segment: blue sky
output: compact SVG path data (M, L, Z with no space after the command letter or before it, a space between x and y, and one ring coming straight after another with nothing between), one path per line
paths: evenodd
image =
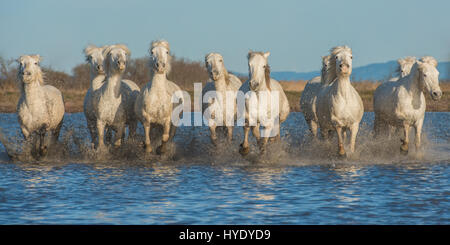
M202 61L205 54L209 52L219 52L223 54L226 66L232 71L247 72L246 55L249 49L272 52L269 61L273 71L291 71L304 72L320 69L320 55L325 55L332 46L347 44L353 49L354 63L355 67L377 62L383 62L410 55L416 56L431 55L442 61L450 61L450 0L406 1L363 1L359 0L319 1L236 1L232 0L222 1L207 0L203 1L161 1L110 1L80 0L75 1L53 0L28 1L18 0L0 0L0 55L6 58L15 58L23 54L38 53L44 57L43 64L68 73L76 65L85 61L81 50L89 43L100 45L116 43L126 43L130 49L133 57L145 57L151 40L163 38L169 41L173 52L176 56Z

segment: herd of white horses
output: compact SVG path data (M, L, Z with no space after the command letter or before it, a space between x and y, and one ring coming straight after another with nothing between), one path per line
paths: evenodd
M134 82L122 78L130 57L130 51L126 46L121 44L98 47L91 45L84 49L86 60L90 66L91 86L87 92L84 101L84 112L94 148L100 151L106 150L109 143L114 147L119 147L125 139L125 128L128 127L128 138L135 138L138 121L143 125L145 135L144 148L147 153L153 152L151 144L151 129L159 128L161 143L156 150L156 154L164 154L167 150L167 143L172 140L176 133L176 127L171 120L175 106L184 100L173 101L174 95L182 89L167 77L171 67L170 45L166 40L152 41L149 51L151 79L142 89ZM279 82L271 78L268 62L269 52L248 52L249 78L244 84L235 76L227 72L221 55L215 52L205 55L205 64L211 81L207 83L202 92L215 91L220 98L214 98L203 105L203 110L214 107L209 125L212 144L217 145L216 127L223 127L228 141L232 141L233 125L228 122L236 120L236 93L240 91L251 96L245 96L245 109L244 138L239 150L243 156L250 152L249 135L250 129L256 139L261 152L265 151L268 141L280 140L280 124L284 122L290 113L288 100ZM348 130L350 134L349 152L354 153L357 134L364 110L361 98L350 82L352 70L352 50L346 46L339 46L331 49L329 55L322 57L321 75L308 82L300 98L300 107L313 136L318 138L318 130L324 140L328 140L332 134L337 133L338 145L337 151L339 156L346 156L345 143ZM383 83L374 92L374 110L375 114L374 131L375 136L392 134L395 129L403 129L400 150L404 153L408 152L410 127L415 127L415 149L420 150L421 132L426 108L424 92L428 92L435 101L442 96L438 78L437 62L433 57L425 56L418 60L412 57L398 59L400 76ZM22 132L26 140L32 140L37 156L46 156L49 145L57 142L65 111L62 93L56 88L45 84L39 63L42 58L38 55L23 55L17 60L19 64L18 77L21 94L17 107L18 118ZM263 93L267 96L275 96L277 108L272 111L270 105L252 107L250 104L258 100ZM269 122L260 122L258 114L273 114L277 114L269 116ZM229 123L217 124L217 117ZM51 137L50 144L46 143L46 137ZM264 130L276 133L264 134Z

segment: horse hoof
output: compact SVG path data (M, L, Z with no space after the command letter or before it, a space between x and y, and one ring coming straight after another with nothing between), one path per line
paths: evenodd
M250 151L249 147L243 147L242 143L240 146L239 153L243 156L244 156L248 155Z
M163 144L159 146L156 151L157 154L160 155L164 154L166 152L166 148L165 144Z
M143 148L145 149L146 153L151 153L152 152L152 148L150 144L146 145L148 144L143 143Z
M338 151L338 157L341 158L346 158L347 156L346 152L344 151L340 151L342 150Z
M400 149L400 153L403 155L407 155L408 153L408 147L401 146Z
M48 152L47 147L45 146L43 147L41 147L39 151L39 155L42 156L46 156Z

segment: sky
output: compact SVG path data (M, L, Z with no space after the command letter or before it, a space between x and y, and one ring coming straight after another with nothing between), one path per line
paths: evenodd
M180 57L203 62L205 54L216 51L223 55L226 67L232 71L246 73L248 68L246 56L249 50L260 51L270 51L269 61L272 71L287 71L306 72L320 69L322 55L327 55L330 48L339 45L349 45L353 50L353 66L356 67L379 62L384 62L406 56L415 56L432 55L439 61L450 61L450 0L407 1L377 0L370 1L352 0L328 1L309 1L221 0L179 0L139 1L135 0L119 1L79 0L75 1L57 0L0 0L0 56L7 58L16 58L24 54L40 54L43 58L42 65L70 73L73 67L84 62L83 49L88 44L102 45L120 43L127 44L132 53L132 58L147 57L151 40L164 39L170 42L172 53Z

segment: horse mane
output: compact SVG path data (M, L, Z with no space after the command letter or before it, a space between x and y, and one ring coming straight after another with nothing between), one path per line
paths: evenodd
M322 56L322 61L321 78L321 83L324 84L325 82L325 77L327 73L327 71L325 67L328 66L330 58L330 55L325 55L327 56Z
M155 40L154 42L153 40L148 51L151 56L151 50L156 47L161 46L162 46L168 50L168 60L166 68L166 76L168 76L171 71L172 56L170 50L170 46L168 42L169 41L163 40ZM154 73L152 64L153 60L151 58L149 62L150 70L150 77L154 77L153 76Z
M346 46L337 46L330 49L330 57L325 81L329 84L334 81L337 77L336 68L336 55L342 52L348 52L352 53L352 51L349 47L345 45Z
M424 63L427 63L434 66L435 67L437 67L438 63L436 59L434 57L430 56L425 56L421 58L420 61Z
M102 54L105 59L113 49L118 48L119 48L125 51L125 52L128 57L131 56L131 52L125 44L113 44L115 45L111 45L102 47L103 49Z
M267 90L271 90L270 81L271 81L270 74L270 67L268 63L268 61L265 66L265 70L264 71L266 86L269 89ZM247 57L249 61L253 56L258 55L260 55L264 57L265 53L263 52L249 50Z

